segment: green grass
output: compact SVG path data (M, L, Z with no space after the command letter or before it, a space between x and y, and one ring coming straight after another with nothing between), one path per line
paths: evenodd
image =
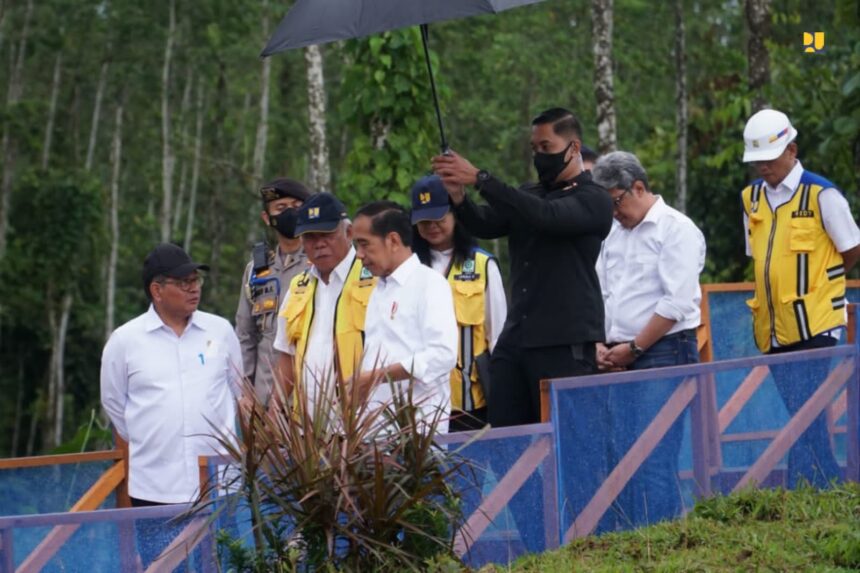
M573 571L632 571L677 572L706 571L860 571L860 484L847 484L822 492L811 489L792 490L749 490L700 502L686 518L633 531L580 539L557 551L524 557L509 567L489 566L482 568L480 573L567 573Z

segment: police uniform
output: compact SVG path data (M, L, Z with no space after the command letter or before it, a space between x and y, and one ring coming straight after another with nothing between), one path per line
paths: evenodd
M258 399L264 403L268 401L275 378L274 374L277 364L273 349L273 344L277 330L277 312L292 279L307 268L307 259L301 249L293 253L281 253L279 248L275 251L269 251L267 255L267 266L255 269L254 259L245 268L235 320L235 330L240 342L244 366L244 376L253 383ZM273 201L290 196L303 202L311 198L311 192L300 182L285 178L279 178L265 184L260 190L264 210ZM280 215L269 217L270 223L279 235L293 237L294 224L287 231L277 224L281 215L295 215L295 211L287 210Z
M242 289L235 319L237 335L240 341L242 351L245 377L253 382L258 398L264 402L268 400L274 380L274 369L277 363L273 350L273 344L277 330L277 318L278 310L292 279L306 270L308 264L305 254L301 251L282 257L272 250L268 255L269 268L261 272L254 272L252 261L247 265L242 280Z

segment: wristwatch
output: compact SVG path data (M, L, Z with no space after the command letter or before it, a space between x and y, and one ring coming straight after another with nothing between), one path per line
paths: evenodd
M481 186L490 179L490 175L488 171L482 169L477 172L476 178L476 182L475 187L480 190Z
M636 343L634 339L629 342L629 346L632 354L636 359L646 352L640 347Z

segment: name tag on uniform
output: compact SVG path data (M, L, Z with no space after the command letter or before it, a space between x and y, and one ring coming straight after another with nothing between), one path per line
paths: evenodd
M261 314L265 314L274 311L277 307L277 302L276 298L273 294L272 296L267 296L255 302L252 309L252 315L256 316Z
M792 218L814 218L815 214L814 210L798 210L791 213Z

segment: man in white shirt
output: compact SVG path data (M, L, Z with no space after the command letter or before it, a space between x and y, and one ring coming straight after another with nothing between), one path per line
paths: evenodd
M598 366L604 370L653 368L698 362L696 330L700 323L700 291L699 276L704 266L706 247L702 233L688 217L669 206L650 189L646 172L634 154L618 150L599 158L593 169L594 180L606 188L613 200L615 221L598 257L597 268L605 305L606 343L598 345ZM672 427L619 496L623 519L629 525L640 525L678 516L681 510L678 459L683 430L683 416ZM609 410L612 421L613 451L618 453L611 462L617 463L647 426L677 386L679 379L668 379L613 386L609 393Z
M119 327L111 336L104 348L101 367L101 402L121 440L127 442L129 454L128 490L133 506L140 506L194 502L200 493L198 456L225 453L214 436L234 434L235 401L239 393L243 365L239 342L230 323L223 318L197 310L204 277L198 272L209 267L195 262L179 246L164 243L157 246L146 257L143 269L143 286L151 304L148 311ZM150 543L141 543L144 566L158 554L159 548Z
M835 346L846 323L845 277L860 257L860 232L845 198L832 182L804 169L798 160L797 131L783 112L765 108L749 118L744 130L744 163L751 163L760 176L741 192L747 253L753 260L755 279L755 297L747 302L752 311L755 340L760 352L771 354ZM788 455L788 486L793 487L802 479L822 488L842 474L832 451L825 416L823 412L797 440ZM789 415L793 416L817 389L829 371L829 359L770 365L770 370Z
M383 405L391 402L392 397L390 384L412 379L414 383L413 398L427 422L441 412L441 418L437 431L446 433L450 408L450 372L456 366L458 331L450 286L440 274L421 263L412 252L412 229L409 217L403 208L391 201L378 201L362 207L356 215L353 230L357 254L364 266L380 280L370 297L365 325L365 350L360 373L353 382L359 385L359 393L368 395L371 403Z
M376 281L361 264L352 245L352 227L343 204L331 194L322 193L313 197L299 209L296 235L301 237L303 248L313 266L291 281L280 310L274 347L279 353L279 368L284 384L284 395L289 396L297 382L301 381L303 394L308 400L309 411L313 410L314 399L321 388L327 396L334 396L335 377L350 379L361 358L363 331L356 325L363 324L367 303Z

